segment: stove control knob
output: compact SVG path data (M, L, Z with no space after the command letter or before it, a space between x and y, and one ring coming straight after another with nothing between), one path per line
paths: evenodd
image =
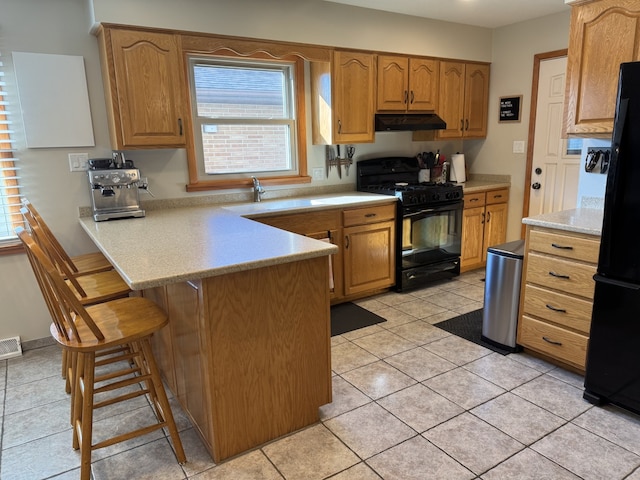
M434 193L432 197L432 201L433 200L437 201L440 200L440 194L438 193Z

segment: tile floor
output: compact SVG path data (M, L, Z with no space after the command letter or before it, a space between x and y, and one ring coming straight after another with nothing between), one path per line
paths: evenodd
M640 418L619 409L593 407L582 399L582 377L525 354L501 355L432 327L434 323L483 306L483 272L472 272L435 286L403 294L387 293L358 302L388 320L384 323L332 338L334 402L321 408L321 422L216 466L177 404L174 409L189 462L181 467L176 461L170 442L161 432L94 452L93 473L95 479L234 479L332 479L337 480L424 479L553 479L640 480ZM0 361L1 480L76 479L79 474L79 455L71 449L71 432L68 422L68 399L59 376L60 353L55 345L26 351L22 357ZM132 407L100 413L96 429L113 429L124 423L131 424L151 412L143 398Z

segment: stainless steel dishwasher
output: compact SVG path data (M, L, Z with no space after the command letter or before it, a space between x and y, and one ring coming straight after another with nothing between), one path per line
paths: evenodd
M524 252L524 239L511 242L487 248L487 256L485 282L482 334L482 340L503 349L513 352L520 350L516 343L516 333Z

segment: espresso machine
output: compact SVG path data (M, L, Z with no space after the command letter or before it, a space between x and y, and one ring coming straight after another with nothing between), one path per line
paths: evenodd
M125 159L123 153L115 153L111 159L89 159L88 177L91 193L93 217L96 222L117 218L138 217L145 217L145 212L140 206L139 189L147 189L147 184L141 177L139 169L135 168L132 161Z

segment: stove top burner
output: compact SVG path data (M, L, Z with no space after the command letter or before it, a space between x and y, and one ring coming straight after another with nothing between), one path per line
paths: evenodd
M424 182L426 183L406 184L395 184L369 185L365 187L361 187L361 190L376 193L395 196L401 200L404 205L430 205L447 202L461 200L463 196L462 186L451 183L446 183Z

